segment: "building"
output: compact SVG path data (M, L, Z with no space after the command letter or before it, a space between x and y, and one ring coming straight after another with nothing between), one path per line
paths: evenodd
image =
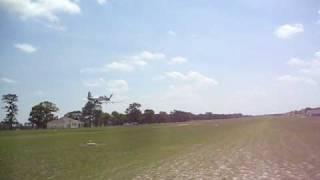
M310 108L306 109L305 115L306 114L308 116L320 116L320 108Z
M82 116L82 112L80 111L71 111L73 112L69 112L64 115L66 117L76 120L80 120Z
M54 128L78 128L83 127L83 122L66 117L61 117L63 118L60 118L56 120L51 121L47 123L47 128L51 129Z

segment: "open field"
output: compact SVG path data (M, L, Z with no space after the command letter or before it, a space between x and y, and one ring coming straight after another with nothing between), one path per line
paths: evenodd
M136 127L117 127L69 130L50 130L28 131L0 132L0 179L33 179L158 179L288 179L320 179L320 119L316 119L281 117L253 117L233 120L223 120L135 126ZM95 146L89 146L85 144L90 140L98 144Z

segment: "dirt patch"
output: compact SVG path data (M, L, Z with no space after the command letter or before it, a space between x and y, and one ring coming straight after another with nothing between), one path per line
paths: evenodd
M195 147L187 153L181 154L174 158L163 161L160 165L147 167L142 174L133 179L174 179L178 180L191 179L215 179L220 180L224 179L245 180L254 180L263 179L268 180L295 179L299 180L316 179L320 179L320 148L319 143L320 135L313 127L316 123L304 122L310 125L303 124L303 122L281 120L281 122L276 122L277 119L272 119L250 124L247 126L239 128L230 134L226 134L223 138L223 143L219 144L207 144ZM317 125L320 130L320 122Z
M177 126L189 126L191 124L183 123L181 124L177 124Z

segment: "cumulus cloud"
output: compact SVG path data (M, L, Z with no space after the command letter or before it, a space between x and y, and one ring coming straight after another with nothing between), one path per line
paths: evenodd
M118 71L129 72L134 70L134 66L126 62L113 62L111 63L106 65L105 67L106 71L110 71L108 70L114 71Z
M83 81L83 85L90 88L94 88L99 87L106 83L106 81L102 78L98 78L100 79L92 80L85 80Z
M198 72L194 71L189 71L189 72L184 74L180 72L174 71L172 72L167 72L165 75L167 78L178 81L184 82L188 82L200 84L208 84L217 85L220 83L214 79L208 77Z
M162 59L166 57L164 54L160 53L155 53L148 51L144 51L139 54L135 56L129 57L130 60L131 58L135 60L142 60L149 61Z
M91 80L85 80L83 81L83 85L90 88L100 88L98 87L106 88L108 91L118 93L123 93L128 91L129 89L129 87L127 81L123 80L109 80L107 81L103 78L97 78L99 79Z
M283 25L277 28L274 32L274 33L278 38L283 39L288 39L296 35L296 34L304 32L304 28L303 24L286 24L284 25Z
M97 2L99 5L103 5L107 3L107 0L97 0Z
M14 84L17 82L15 80L5 77L1 77L0 80L5 83L10 84Z
M317 85L318 83L314 80L310 78L297 76L288 75L284 75L277 78L279 79L277 80L291 83L303 83L311 85Z
M140 53L132 56L129 56L123 57L123 60L113 62L105 66L106 70L121 71L129 72L134 70L138 67L136 66L144 66L151 62L152 61L162 59L166 57L164 54L160 53L155 53L148 51L144 51Z
M46 27L50 29L52 29L58 31L66 31L67 29L68 28L64 26L56 23L54 24L50 23L52 24L48 23L44 25L46 26Z
M299 58L293 57L295 58L291 58L287 63L288 65L293 66L305 66L309 64L303 60Z
M183 57L178 56L176 57L171 58L169 62L167 63L172 65L177 64L182 64L187 62L187 59Z
M168 89L161 90L161 97L158 103L168 103L174 106L177 106L181 108L187 108L187 106L193 104L198 104L195 106L202 107L204 100L210 96L212 92L214 86L220 84L216 80L200 73L195 71L190 71L186 73L176 72L178 71L171 71L173 72L168 72L162 75L162 80L167 80L169 83Z
M171 30L170 30L166 33L168 33L168 35L172 36L176 36L177 35L175 31Z
M166 55L161 53L156 53L148 51L143 51L143 52L130 56L125 56L116 61L114 61L105 65L101 68L85 68L80 70L81 73L85 73L102 72L118 71L119 72L130 72L136 70L138 67L145 66L152 62L156 60L160 60L166 58Z
M320 59L320 50L315 53L315 57Z
M59 21L57 14L61 13L76 14L80 13L80 8L76 2L69 0L0 0L0 8L1 8L9 12L17 15L23 19L26 19L39 18L47 20L51 22L55 22Z
M129 87L127 81L123 80L111 80L107 82L107 88L112 92L119 93L123 93L128 91L129 89Z
M18 49L23 52L28 53L33 53L37 51L37 48L36 48L30 44L24 43L16 43L18 44L14 44L14 47Z
M290 59L287 63L289 65L298 68L299 72L309 76L319 76L320 74L320 53L319 51L315 53L313 59L309 61L303 60L298 58L294 58Z
M307 75L315 76L319 76L320 74L320 60L314 60L310 62L309 62L307 66L303 67L301 67L300 72L301 72Z

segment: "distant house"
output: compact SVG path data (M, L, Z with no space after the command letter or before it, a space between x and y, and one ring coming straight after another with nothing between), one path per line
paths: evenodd
M61 117L63 118L60 118L56 120L51 121L48 123L47 124L47 128L52 128L50 129L55 128L78 128L83 127L83 122L66 117Z
M320 108L310 108L306 109L305 115L306 114L308 116L320 116Z
M23 126L25 129L29 129L34 128L34 124L30 122L25 122Z
M80 120L82 116L82 112L80 111L71 111L73 112L69 112L64 115L66 117L76 120Z

